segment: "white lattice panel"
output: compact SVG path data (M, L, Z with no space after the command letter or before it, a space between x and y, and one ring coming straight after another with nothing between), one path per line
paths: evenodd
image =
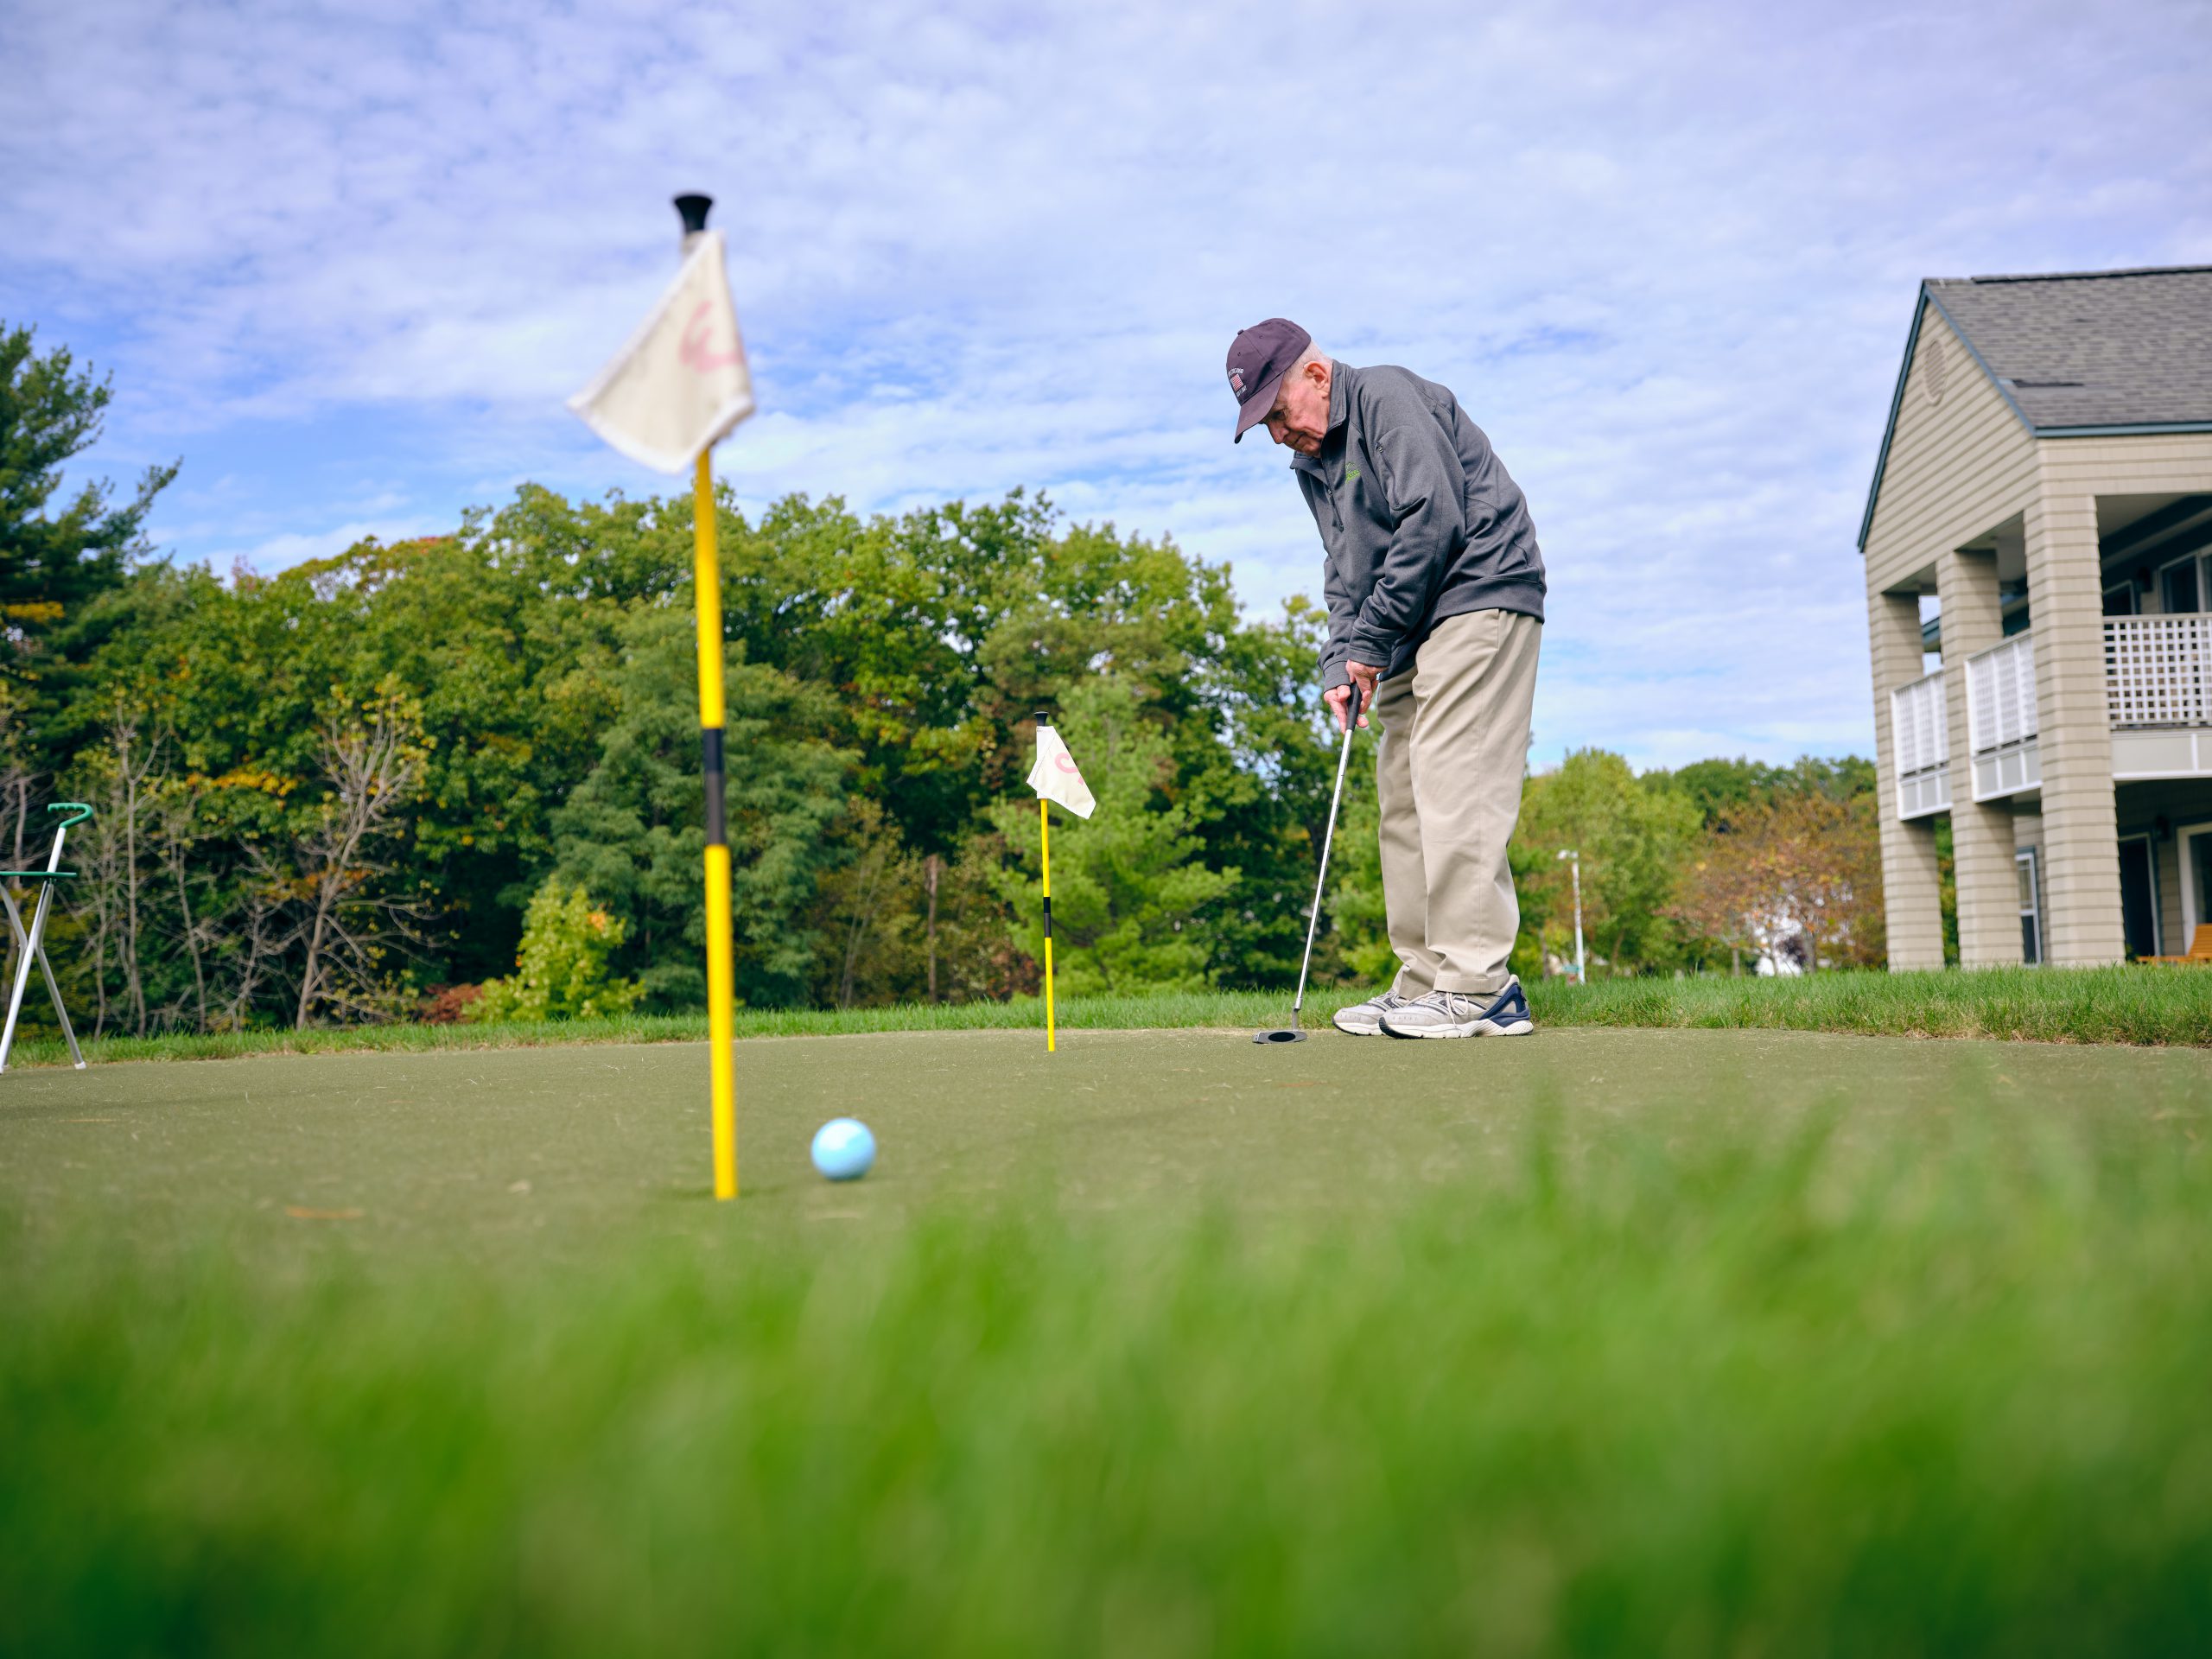
M1948 773L1948 748L1943 673L1940 671L1892 690L1891 696L1892 756L1897 780L1897 816L1907 819L1946 809L1949 804Z
M2038 733L2034 675L2033 634L2023 633L1967 659L1969 726L1972 749L1977 754L2023 743Z
M2103 626L2109 720L2114 728L2212 725L2212 613L2183 614L2107 619Z
M1968 721L1974 798L1986 799L2039 786L2041 775L2036 739L2039 729L2035 687L2033 634L2022 633L1967 659Z

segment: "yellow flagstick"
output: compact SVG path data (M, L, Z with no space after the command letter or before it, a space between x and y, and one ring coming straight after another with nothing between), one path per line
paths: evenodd
M730 858L726 833L724 643L715 526L715 509L709 452L702 448L695 465L695 594L704 799L704 861L710 1057L710 1098L714 1185L716 1200L734 1200L739 1194L734 1059L734 976ZM685 251L704 230L712 198L693 193L674 199L683 226Z
M702 451L696 462L695 486L695 579L706 823L705 867L714 1179L716 1199L733 1199L739 1194L734 1068L734 985L730 858L725 828L723 641L713 489L709 454Z
M1045 996L1047 1018L1048 1052L1056 1051L1056 1035L1053 993L1053 965L1049 863L1049 802L1040 796L1040 838L1042 853L1045 971Z

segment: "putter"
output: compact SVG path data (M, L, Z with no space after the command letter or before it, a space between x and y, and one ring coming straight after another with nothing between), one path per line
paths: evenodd
M1305 1041L1307 1034L1300 1028L1300 1019L1333 838L1333 831L1342 793L1352 738L1358 727L1361 708L1360 691L1356 682L1349 683L1344 732L1329 813L1296 996L1290 1027L1262 1031L1252 1040L1259 1045Z

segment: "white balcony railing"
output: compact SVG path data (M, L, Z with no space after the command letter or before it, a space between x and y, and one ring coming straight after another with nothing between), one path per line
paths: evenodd
M2113 774L2117 781L2212 777L2212 612L2104 619L2103 635L2107 714L2113 734ZM2024 632L1964 659L1972 798L1986 802L2041 786L2034 635ZM1910 820L1950 809L1952 801L1943 670L1891 692L1891 744L1896 775L1896 816Z
M1968 723L1972 756L1973 795L1979 802L2040 786L2033 632L2023 632L1966 659Z
M1939 670L1923 678L1897 688L1891 693L1891 748L1897 778L1897 814L1907 820L1949 808L1948 728L1943 671Z
M2108 718L2113 728L2212 726L2212 614L2200 613L2107 619L2103 625Z

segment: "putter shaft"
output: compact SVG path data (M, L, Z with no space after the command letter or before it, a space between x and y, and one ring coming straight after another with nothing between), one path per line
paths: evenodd
M1356 681L1348 684L1345 723L1309 922L1296 997L1294 1004L1292 1029L1298 1028L1327 871L1333 836L1353 735L1357 728L1361 708L1360 692Z

